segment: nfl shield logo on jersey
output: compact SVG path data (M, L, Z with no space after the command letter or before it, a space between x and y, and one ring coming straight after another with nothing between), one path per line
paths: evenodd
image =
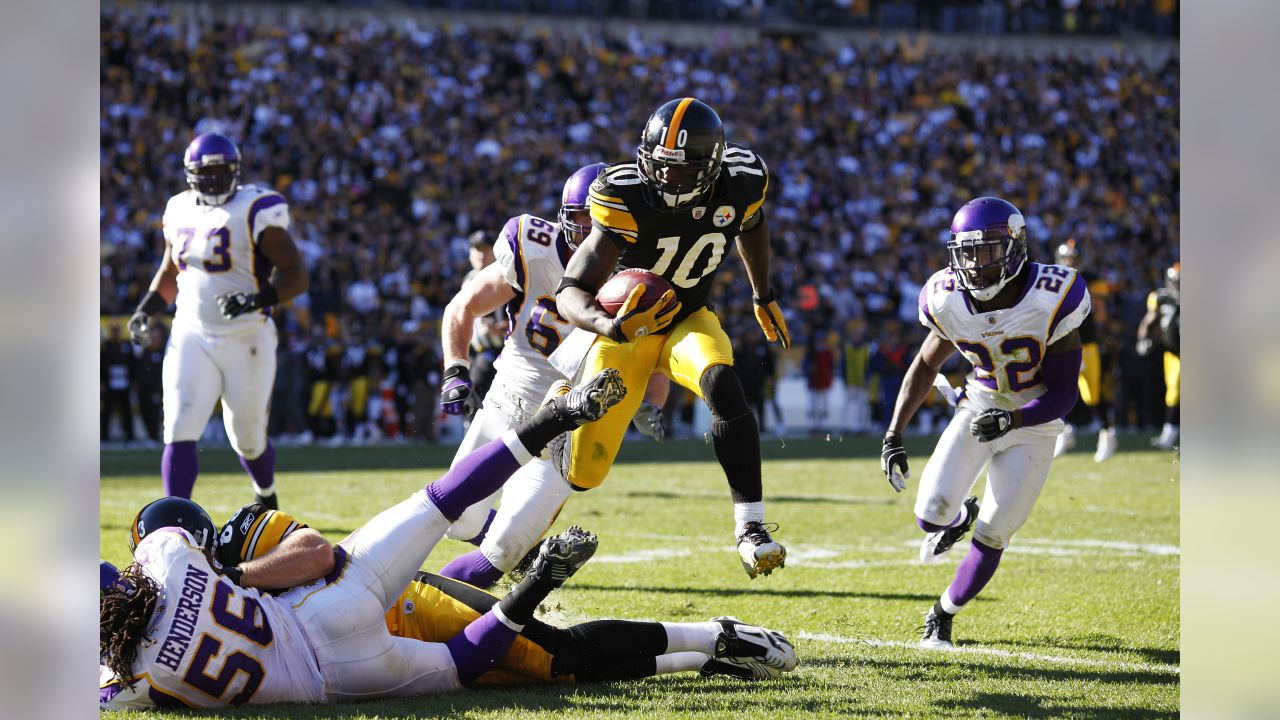
M731 206L725 205L718 207L713 216L713 224L717 227L726 227L732 222L735 216L735 211Z
M692 216L694 220L700 220L705 214L706 209L705 206L698 206L692 209Z

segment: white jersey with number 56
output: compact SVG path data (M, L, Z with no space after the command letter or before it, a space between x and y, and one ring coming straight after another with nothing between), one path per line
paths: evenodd
M105 667L101 668L100 705L103 709L208 708L249 703L297 702L316 703L325 701L324 685L313 652L292 610L277 598L238 586L216 572L188 533L178 528L166 528L149 533L136 548L135 558L146 574L160 584L161 590L145 639L140 642L130 678L117 678Z
M517 395L535 410L551 384L564 376L553 368L548 359L574 329L573 325L559 314L556 304L556 291L572 253L558 224L526 214L508 220L494 246L495 259L507 281L518 294L504 307L509 329L503 349L495 363L497 374L494 383Z
M289 215L287 202L283 196L265 187L248 184L239 187L234 196L221 206L204 205L194 191L189 190L173 196L168 202L162 219L164 235L171 249L171 256L179 271L177 305L174 322L197 330L205 335L224 335L261 325L268 312L247 313L232 320L223 319L216 304L216 296L232 292L257 293L268 281L273 267L257 246L259 235L266 227L278 227L288 231Z
M950 341L973 366L964 389L964 397L975 404L979 411L995 407L1010 410L1016 409L1045 392L1040 370L1047 348L1078 328L1090 311L1091 305L1085 280L1070 267L1029 262L1027 284L1012 308L987 312L978 312L965 292L957 288L953 271L948 268L935 273L922 288L919 299L919 318L921 323ZM1054 422L1051 431L1055 433L1062 423Z

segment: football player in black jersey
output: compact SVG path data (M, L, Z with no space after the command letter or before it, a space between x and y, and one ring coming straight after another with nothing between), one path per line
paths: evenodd
M1104 462L1113 456L1118 446L1108 386L1104 376L1105 369L1112 365L1112 359L1105 354L1099 341L1098 327L1105 323L1107 318L1105 301L1109 294L1109 287L1106 281L1096 277L1082 268L1080 252L1075 239L1071 238L1059 245L1055 252L1056 264L1076 269L1086 282L1093 307L1079 327L1083 361L1079 382L1080 396L1055 445L1054 457L1059 457L1076 445L1074 422L1090 423L1096 419L1099 424L1099 436L1094 458L1096 462Z
M1147 300L1148 311L1139 324L1137 350L1140 355L1146 355L1154 350L1162 353L1166 392L1165 397L1166 417L1160 436L1152 439L1152 445L1164 449L1173 449L1177 444L1180 434L1180 262L1176 262L1166 270L1166 285L1150 293Z
M769 282L769 227L763 209L769 178L765 162L747 148L725 143L722 121L710 106L688 97L666 102L649 117L633 162L609 166L590 188L590 206L593 228L567 267L556 301L564 318L597 335L578 372L589 376L604 367L618 368L631 393L601 421L575 431L563 456L568 480L578 491L597 487L609 471L651 372L660 371L701 397L711 409L713 445L731 487L740 559L751 578L784 565L785 548L774 540L764 522L758 426L734 369L731 343L707 301L716 271L733 237L754 293L756 316L767 338L789 348L789 333ZM596 291L616 269L641 268L666 278L675 289L650 308L638 308L643 288L636 288L613 318L595 300Z

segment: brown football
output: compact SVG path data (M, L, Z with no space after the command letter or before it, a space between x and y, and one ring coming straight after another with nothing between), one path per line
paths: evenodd
M647 270L639 269L625 269L612 276L598 291L596 297L602 308L611 316L615 316L635 286L641 284L645 284L645 290L638 305L639 309L646 309L656 304L663 294L673 288L666 279Z

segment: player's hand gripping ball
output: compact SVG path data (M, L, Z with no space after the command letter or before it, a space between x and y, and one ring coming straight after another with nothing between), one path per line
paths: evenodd
M639 269L627 269L616 274L599 289L596 298L604 311L614 317L614 327L613 340L620 342L627 342L665 329L674 319L681 309L681 304L675 297L674 289L664 278L648 271Z

